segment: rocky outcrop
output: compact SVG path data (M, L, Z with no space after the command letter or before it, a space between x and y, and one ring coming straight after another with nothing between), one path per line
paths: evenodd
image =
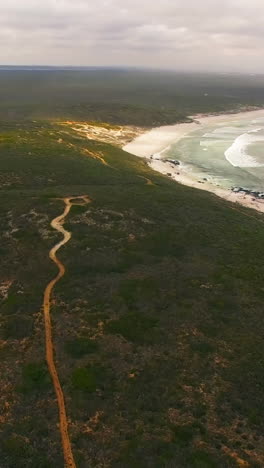
M236 193L242 193L248 195L250 195L256 198L264 199L264 192L260 191L256 191L254 190L248 189L241 187L233 187L231 190Z

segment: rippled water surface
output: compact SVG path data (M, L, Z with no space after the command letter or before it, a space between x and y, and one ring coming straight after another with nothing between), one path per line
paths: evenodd
M228 120L224 122L205 126L197 124L197 130L190 133L179 141L171 146L163 155L167 158L179 159L187 169L199 177L206 178L212 182L223 187L228 188L239 186L254 190L264 191L264 117L251 120Z

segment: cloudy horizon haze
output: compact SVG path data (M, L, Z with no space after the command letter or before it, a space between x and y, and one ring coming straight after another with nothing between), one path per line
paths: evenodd
M155 3L151 0L98 0L92 3L85 0L47 0L43 2L36 0L9 0L8 3L1 1L0 31L0 65L44 65L67 66L127 66L182 70L263 73L264 34L263 30L264 12L264 4L262 0L204 0L200 3L195 0L165 0Z

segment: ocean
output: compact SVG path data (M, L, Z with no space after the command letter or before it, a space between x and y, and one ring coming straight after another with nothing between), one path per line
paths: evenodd
M226 121L209 124L197 124L197 129L189 133L167 149L162 155L164 158L168 158L180 161L184 168L194 177L206 179L215 185L228 189L236 187L242 187L247 189L264 192L264 117L251 119L247 118L240 119L238 114L237 118L227 116Z

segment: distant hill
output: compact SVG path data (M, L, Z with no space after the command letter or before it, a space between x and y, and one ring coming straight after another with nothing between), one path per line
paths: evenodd
M189 116L201 113L221 112L229 110L236 110L255 107L263 107L264 101L263 76L251 76L216 74L172 72L129 69L90 67L85 68L37 67L1 67L0 71L0 120L9 120L16 121L43 119L47 120L64 119L83 121L87 120L107 122L114 124L150 127L185 121Z

